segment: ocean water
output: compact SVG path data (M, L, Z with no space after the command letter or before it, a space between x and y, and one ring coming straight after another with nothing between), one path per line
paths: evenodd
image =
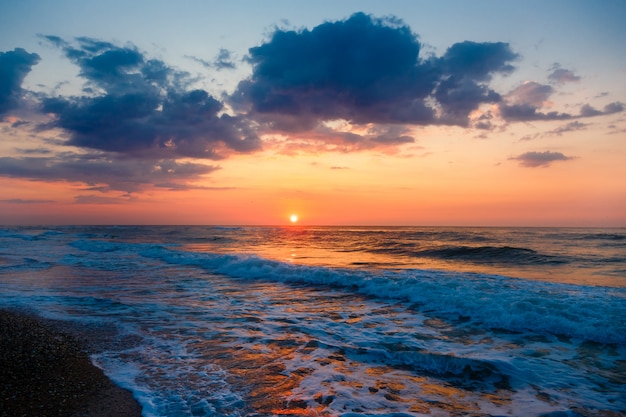
M0 308L22 309L78 326L100 346L91 359L118 384L132 391L143 407L143 416L544 416L626 416L626 229L427 228L317 227L16 227L0 229Z

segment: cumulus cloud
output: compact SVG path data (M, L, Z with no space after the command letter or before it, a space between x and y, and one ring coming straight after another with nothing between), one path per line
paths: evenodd
M32 67L39 62L40 58L38 54L28 52L21 48L16 48L12 51L0 52L0 116L1 116L19 107L23 94L22 83L27 74L31 71Z
M534 168L537 167L546 167L556 161L566 161L574 158L566 156L562 153L558 152L544 151L546 152L527 152L518 156L509 158L511 160L515 160L519 161L521 166Z
M188 157L218 159L228 152L246 152L258 150L261 144L259 138L242 117L223 114L224 105L204 90L186 88L184 74L174 70L161 61L147 58L133 46L120 47L111 43L89 38L76 38L77 46L54 36L46 36L48 40L62 49L67 57L80 67L80 74L86 81L85 94L77 97L50 97L43 100L43 111L57 117L47 126L61 128L71 134L67 144L80 147L127 154L137 157L169 158Z
M400 146L415 143L412 130L415 126L450 125L488 130L513 122L562 120L570 122L552 132L556 135L587 126L574 119L614 114L624 111L624 105L618 101L602 107L583 103L578 114L554 110L550 100L562 84L581 80L576 74L555 64L550 70L547 83L528 82L507 93L495 91L490 84L494 76L514 72L513 64L519 57L506 42L456 42L440 54L424 54L419 37L400 18L379 18L359 12L343 20L326 22L310 29L276 29L263 43L249 49L246 59L253 71L249 77L239 82L234 94L215 97L203 89L194 88L191 76L147 55L132 44L120 45L83 36L69 41L57 36L42 36L75 64L84 83L82 91L74 96L38 94L40 110L47 115L31 120L7 118L13 130L28 128L40 135L50 130L57 138L48 138L52 151L32 144L32 150L19 147L20 157L0 159L0 175L46 181L67 181L83 183L92 192L115 190L130 193L154 186L172 190L196 188L194 182L218 168L200 163L180 162L184 157L217 160L239 153L259 151L262 144L284 153L309 152L349 152L375 149L392 153ZM25 93L21 83L40 57L19 48L0 54L0 116L20 106ZM187 56L212 71L236 68L233 53L222 48L211 61ZM545 166L554 161L570 159L561 153L527 153L514 158L526 166ZM81 149L56 153L63 144Z
M513 68L509 63L517 57L506 43L485 43L463 42L451 46L442 57L420 58L421 45L416 35L400 19L378 19L362 13L356 13L346 20L324 23L310 30L290 31L277 29L268 41L249 50L248 62L254 67L251 77L241 82L231 98L232 105L275 129L290 131L300 131L312 129L323 121L343 119L358 124L374 123L389 124L446 124L467 125L469 112L475 109L482 103L499 102L500 96L488 87L487 83L495 73L509 73Z

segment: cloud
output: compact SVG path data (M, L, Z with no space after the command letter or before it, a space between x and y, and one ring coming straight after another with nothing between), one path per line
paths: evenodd
M232 54L229 50L221 48L218 54L214 60L213 67L219 70L226 69L235 69L236 67L233 59Z
M219 70L228 69L236 69L236 64L235 64L232 52L221 47L218 54L213 61L209 61L193 56L186 55L185 57L191 60L200 64L204 67L210 69L215 69Z
M509 158L511 160L515 160L519 161L521 166L534 168L537 167L547 167L552 163L556 161L566 161L574 158L566 156L562 153L558 152L544 151L546 152L527 152L518 156Z
M587 123L583 123L577 120L572 122L567 123L552 130L542 133L536 133L523 136L519 141L529 141L544 137L549 136L555 135L560 136L566 133L576 131L585 130L590 125Z
M572 119L573 115L566 113L559 113L558 111L540 112L539 109L531 105L524 104L520 105L500 105L500 113L505 120L518 122L529 121L535 121L564 120Z
M43 100L43 111L57 117L46 128L62 128L71 135L66 144L81 147L121 153L143 158L167 158L186 157L219 159L232 152L248 152L260 149L261 143L256 134L242 117L225 114L222 103L203 90L186 88L185 73L177 72L161 61L147 58L133 46L120 47L111 43L89 38L76 38L77 45L73 45L56 36L46 36L48 40L62 49L67 57L80 67L80 76L86 79L85 95L74 97L51 97Z
M24 155L41 154L52 154L52 150L42 147L32 149L16 148L14 149L19 153Z
M74 197L74 204L96 204L100 205L107 204L118 204L122 203L127 202L132 199L125 196L119 197L112 197L97 195L78 195Z
M594 108L590 105L586 104L581 107L580 114L583 117L591 117L595 116L608 115L618 113L624 111L624 104L620 102L613 102L606 105L602 111L598 110Z
M463 42L451 46L441 58L431 57L423 60L420 56L421 45L416 35L399 19L380 19L361 13L357 13L345 20L324 23L310 30L290 31L277 29L268 41L249 50L248 62L254 67L251 77L240 82L230 101L233 106L273 129L288 131L303 131L312 129L321 122L341 119L360 124L372 123L391 124L448 124L467 125L468 114L482 103L499 101L501 97L486 85L494 73L507 73L513 70L509 62L517 58L506 43L485 43Z
M0 200L0 203L11 204L40 204L53 203L57 202L55 200L33 199L23 199L17 198L15 199L6 199Z
M537 82L526 82L508 93L506 97L506 102L512 105L526 105L538 108L543 106L555 90L552 86L541 84Z
M541 111L546 107L550 105L549 99L555 91L554 87L536 82L527 82L514 89L505 96L503 102L499 104L499 111L502 118L510 122L514 122L568 120L576 118L583 118L614 114L624 111L624 105L619 102L611 103L605 106L603 110L598 110L588 104L581 105L579 114L563 113L556 111Z
M19 107L23 94L22 83L27 74L31 71L32 67L39 62L40 58L38 54L28 52L21 48L16 48L12 51L0 52L0 116L1 116Z
M397 146L416 142L407 127L400 125L373 125L361 131L352 131L353 126L347 126L343 128L321 125L312 130L300 133L292 133L282 140L276 139L266 139L266 146L275 150L279 153L291 155L299 153L342 152L352 152L377 149L389 153L395 153Z
M557 65L553 66L553 70L548 76L548 80L553 83L558 84L571 83L580 81L582 77L575 75L572 71L561 68Z
M577 121L573 121L557 128L549 132L549 133L557 135L561 135L568 132L575 131L584 130L587 128L588 124Z
M85 184L83 190L99 193L115 190L132 193L154 186L171 190L201 188L195 182L219 168L201 163L181 162L184 157L217 160L239 153L249 153L270 147L281 153L377 151L394 152L405 145L415 143L413 126L450 125L492 130L512 122L563 120L569 122L551 132L557 135L587 126L575 119L613 114L624 111L624 105L618 101L602 107L583 103L578 114L553 109L550 100L561 84L578 81L581 77L556 65L550 69L547 83L528 82L507 93L495 91L490 84L495 75L510 75L519 56L504 42L458 42L439 54L425 53L419 37L402 20L392 17L378 18L358 12L343 20L326 22L309 29L276 29L265 41L252 48L245 59L253 68L250 76L240 81L232 95L214 96L197 85L190 75L149 56L130 43L122 45L83 36L69 41L57 36L42 36L78 67L84 89L72 97L55 93L33 95L45 115L27 121L9 116L12 129L30 130L39 136L51 132L47 140L51 150L32 144L32 149L18 148L21 157L0 158L0 175L46 181L67 181ZM20 106L26 92L21 88L24 78L40 58L19 48L0 54L0 116ZM230 51L222 48L212 60L187 57L212 70L235 69L235 58ZM526 166L543 166L566 157L558 153L526 153L514 158ZM58 154L59 144L78 148Z
M110 155L100 154L79 154L68 153L50 157L24 157L20 158L6 157L0 157L0 176L29 179L48 182L65 181L85 184L90 190L104 192L115 190L127 192L136 192L160 183L168 183L179 187L196 188L192 182L220 168L219 167L189 162L181 163L171 159L153 160L140 160L129 158L114 159Z

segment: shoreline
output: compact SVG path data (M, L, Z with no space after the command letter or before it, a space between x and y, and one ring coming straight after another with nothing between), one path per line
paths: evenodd
M140 417L142 409L131 392L116 385L97 367L90 361L85 342L81 343L74 333L55 325L54 321L40 318L27 312L12 310L0 309L0 417L33 416L104 417Z

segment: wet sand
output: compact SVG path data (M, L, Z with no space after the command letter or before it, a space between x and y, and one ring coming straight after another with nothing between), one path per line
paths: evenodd
M0 310L0 417L34 416L103 417L128 417L141 416L141 408L130 392L117 386L105 376L103 372L91 363L84 345L74 336L62 330L50 322L27 314L4 310Z

